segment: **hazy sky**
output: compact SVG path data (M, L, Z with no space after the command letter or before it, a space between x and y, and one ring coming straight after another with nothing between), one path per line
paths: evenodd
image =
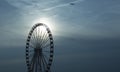
M27 71L25 61L25 44L27 36L29 32L29 31L34 24L38 22L43 22L47 24L49 26L52 31L54 39L55 44L55 48L53 68L53 72L120 72L120 27L120 0L0 0L0 72L25 72ZM74 2L74 5L69 4Z

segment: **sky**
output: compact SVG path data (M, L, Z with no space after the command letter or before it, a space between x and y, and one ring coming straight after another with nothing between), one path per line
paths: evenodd
M120 27L120 1L118 0L0 0L0 72L27 72L27 69L25 61L25 44L27 37L28 34L30 30L35 23L42 22L48 25L50 28L52 32L54 40L55 47L54 50L55 51L54 55L54 59L52 67L52 72L120 72ZM71 5L72 2L75 5Z

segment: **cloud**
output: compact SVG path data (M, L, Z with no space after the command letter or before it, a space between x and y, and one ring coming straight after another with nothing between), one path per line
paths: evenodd
M59 3L62 3L58 0L48 1L50 0L44 1L35 1L29 0L31 1L25 0L20 0L22 1L16 0L10 0L12 1L8 0L7 0L9 4L10 4L18 8L19 9L26 11L31 11L32 8L32 11L37 11L35 10L44 11L49 11L57 8L69 6L71 2L72 3L78 3L83 1L85 0L77 0L66 3L62 4Z
M68 2L70 3L61 4L48 8L44 9L44 11L47 11L51 10L62 7L69 6L71 2L72 3L77 3L85 0L75 0L77 1Z

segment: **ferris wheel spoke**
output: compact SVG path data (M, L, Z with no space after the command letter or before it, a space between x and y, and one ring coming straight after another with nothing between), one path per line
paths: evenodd
M46 34L47 36L46 31L43 35L42 39L41 40L41 46L44 41L45 39Z
M34 34L32 34L30 42L33 44L34 44L35 40Z
M46 46L46 47L51 45L49 44L51 43L46 43L48 42L44 43L40 46L43 48Z
M33 33L34 42L37 43L37 39L36 30L36 28Z
M28 56L32 58L33 56L33 54L31 54Z
M34 39L31 39L30 43L31 45L35 45L35 43Z
M33 45L29 45L30 48L35 48Z
M33 53L35 51L33 50L29 50L30 53Z
M48 39L45 41L44 42L41 46L41 47L45 47L43 46L47 44L49 39Z
M31 71L34 72L35 64L35 53L33 57L32 56L31 65Z
M47 57L48 54L43 53L44 57L44 58L46 61L46 63L49 59L48 55Z
M50 47L50 44L46 44L46 45L41 48L46 48Z
M45 54L44 57L45 58L43 58L46 64L46 68L51 68L50 67L49 65L48 67L48 62L46 61L49 61L46 56ZM50 71L49 69L47 70Z
M42 34L43 36L43 32L40 28L39 31L40 29L40 33L39 36L40 34L39 38L40 36L39 40L40 38L39 42L41 45Z
M36 43L38 43L38 38L37 33L37 29L36 27L35 32Z
M40 59L38 55L38 69L41 71Z
M35 42L36 40L35 31L33 31L32 35L32 39L31 40Z
M31 52L29 55L29 57L33 57L34 55L33 56L34 52Z
M43 43L47 38L48 34L47 35L46 31L43 39Z
M35 44L35 42L33 36L31 36L30 42L29 40L30 45L34 46Z
M34 65L35 63L34 68L35 70L33 71L37 72L38 70L38 56L35 52L35 61Z
M37 26L36 30L37 42L37 44L39 40L38 39L39 35L38 37L38 28Z
M42 61L44 70L45 72L46 69L45 65L46 66L42 55L42 59L41 57Z
M50 51L43 51L43 53L50 53Z
M41 61L41 57L42 56L38 55L38 62L40 71L42 71Z
M40 33L39 43L41 43L43 37L43 33L44 34L42 30L40 28L41 35Z
M34 39L33 39L30 41L30 45L35 46L35 44L36 44Z
M40 43L40 36L39 32L41 32L39 27L38 26L37 33L37 41L39 45Z
M38 36L38 42L40 45L41 38L40 34L41 36L41 31L42 30L38 29L38 33L39 31Z
M33 40L35 44L36 42L36 36L34 31L33 36Z
M31 41L29 46L33 48L34 46L35 48L35 43Z
M48 36L47 32L43 39L41 44L45 43L46 41L47 40L48 40L47 34Z
M50 53L48 52L44 53L46 52L42 53L44 54L43 59L43 61L44 59L46 66L48 62L46 62L50 59L49 58L47 55Z
M31 61L30 62L31 66L33 62L35 57L34 56L36 55L33 55Z
M47 62L44 55L43 56L43 60L45 64L46 66L47 64Z
M36 56L36 63L34 64L36 64L35 68L35 72L37 72L37 69L38 65L37 67L38 62L37 64L38 61Z

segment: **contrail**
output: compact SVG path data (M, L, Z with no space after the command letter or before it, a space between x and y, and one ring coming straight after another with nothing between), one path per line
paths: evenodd
M47 11L52 10L58 8L68 6L71 4L69 3L76 3L84 1L85 0L75 0L77 1L73 1L68 3L62 4L52 7L44 9L42 10Z

